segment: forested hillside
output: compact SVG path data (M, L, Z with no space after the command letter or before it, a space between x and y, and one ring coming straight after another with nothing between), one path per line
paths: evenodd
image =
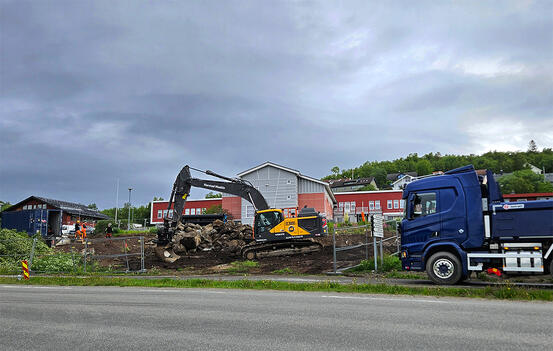
M353 178L375 177L377 184L380 188L386 188L387 184L386 175L392 173L417 172L419 176L430 174L434 171L445 171L471 164L477 169L490 169L495 173L509 173L526 169L525 165L531 164L543 170L547 173L553 172L553 150L548 147L539 152L532 141L527 152L506 152L492 151L479 155L443 155L439 153L430 153L420 156L416 153L410 154L406 157L388 161L368 161L361 165L352 169L340 169L336 166L331 169L332 174L323 178L323 180L351 178L353 173ZM540 187L540 189L549 189L549 187ZM527 185L526 189L531 189Z

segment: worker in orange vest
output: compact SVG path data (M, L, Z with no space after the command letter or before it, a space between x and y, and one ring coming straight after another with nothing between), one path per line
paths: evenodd
M86 241L86 225L87 224L83 223L81 233L82 233L81 240L83 244L85 239Z
M80 222L78 219L75 224L75 240L79 237L81 237Z

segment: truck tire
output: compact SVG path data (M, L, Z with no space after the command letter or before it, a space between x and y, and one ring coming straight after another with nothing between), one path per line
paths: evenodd
M435 283L441 285L453 285L458 283L462 277L462 267L459 259L452 253L443 251L433 254L428 260L426 266L426 272L430 279Z
M549 272L550 272L552 279L553 277L553 257L550 262L549 268Z

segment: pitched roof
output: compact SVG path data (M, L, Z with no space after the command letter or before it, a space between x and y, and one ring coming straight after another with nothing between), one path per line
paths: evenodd
M8 211L33 198L43 202L51 206L70 214L79 215L84 217L88 217L96 219L109 219L109 216L89 208L86 205L59 200L58 200L35 196L30 196L7 209Z
M345 186L362 186L367 185L373 182L374 181L374 177L371 177L367 178L349 179L333 181L329 184L331 188L335 188Z
M293 169L268 161L266 162L237 174L238 177L242 177L259 169L263 168L267 166L271 166L294 174L301 178L323 185L326 189L330 196L334 202L336 201L334 195L330 189L329 185L327 182L314 178L302 174L297 170Z

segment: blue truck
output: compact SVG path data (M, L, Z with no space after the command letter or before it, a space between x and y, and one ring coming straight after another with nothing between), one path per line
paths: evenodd
M410 271L426 271L430 279L437 284L455 284L468 278L471 273L490 269L496 272L523 274L542 274L553 273L553 200L543 200L519 202L505 202L491 171L477 171L470 165L446 172L442 175L423 177L406 185L402 197L405 202L405 213L399 229L401 234L401 250L400 255L403 269Z

